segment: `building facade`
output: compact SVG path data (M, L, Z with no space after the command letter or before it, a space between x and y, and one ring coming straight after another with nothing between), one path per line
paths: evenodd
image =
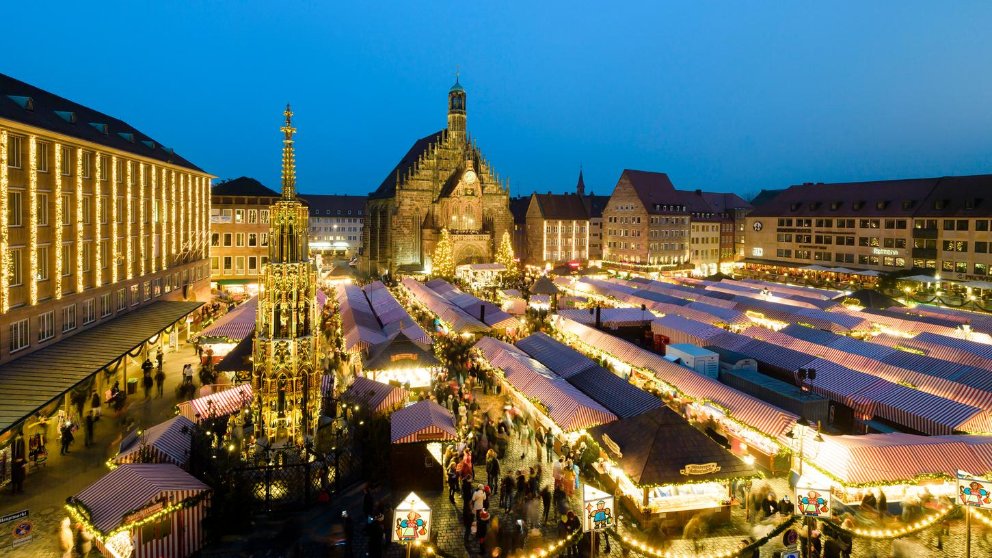
M625 169L603 211L603 266L646 271L660 271L680 269L686 267L690 254L690 217L682 192L676 190L666 174L662 173Z
M583 177L580 171L575 193L555 194L532 194L525 217L525 235L527 247L527 263L534 265L577 263L585 264L601 258L601 234L602 210L609 197L586 195Z
M186 299L209 295L208 241L211 175L126 123L0 73L0 255L0 363L12 360L157 300Z
M992 256L989 251L992 210L992 175L827 184L806 184L790 187L755 208L746 218L746 262L752 269L776 268L797 269L813 265L860 270L893 271L915 269L940 274L946 279L969 280L988 280Z
M361 250L365 217L364 214L367 196L303 194L299 196L308 204L310 214L309 227L309 242L311 251L320 255L324 264L330 264L336 259L350 260L358 256Z
M266 187L256 180L248 177L242 177L219 183L212 188L210 221L211 229L211 284L229 291L241 291L256 295L261 271L268 259L270 208L280 197L278 193Z
M257 423L273 445L302 444L307 437L315 434L320 402L321 372L318 366L318 344L320 340L316 293L317 285L316 267L308 246L308 208L296 196L293 114L287 104L283 131L282 196L270 207L269 242L269 263L263 268L262 287L259 297L253 352L253 387L256 395Z
M503 232L512 231L513 219L509 209L508 186L502 182L466 131L466 91L457 81L448 94L448 127L417 141L369 198L363 235L363 250L359 266L362 271L374 275L404 271L430 270L432 255L442 229L447 229L453 239L455 264L490 262Z
M529 262L529 250L527 242L527 214L530 203L530 197L520 196L510 198L509 203L511 214L513 218L513 225L512 240L515 257L521 262Z

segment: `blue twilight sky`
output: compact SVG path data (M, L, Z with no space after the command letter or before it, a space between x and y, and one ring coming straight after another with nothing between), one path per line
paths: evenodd
M676 186L747 193L808 181L840 181L992 172L992 2L663 2L426 2L395 3L211 1L170 8L178 2L68 3L14 2L4 8L4 72L125 120L222 179L248 175L278 188L281 108L290 100L296 113L299 187L303 192L366 193L374 189L415 140L445 126L446 96L457 65L468 93L469 129L501 176L511 178L512 194L572 189L581 163L589 189L608 195L624 167L668 172Z

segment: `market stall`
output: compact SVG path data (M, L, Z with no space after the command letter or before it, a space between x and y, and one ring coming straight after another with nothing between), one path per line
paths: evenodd
M387 414L401 407L408 397L408 392L401 388L358 376L340 397L340 400L352 405L363 405L374 414Z
M229 353L235 349L243 340L252 336L255 329L258 297L256 296L226 313L205 329L198 336L198 342L203 351L202 363L217 364Z
M383 342L371 348L369 356L363 365L362 376L384 383L392 383L410 389L430 389L432 379L441 367L430 346L415 342L402 331L395 331Z
M229 388L177 404L177 414L197 423L207 418L233 414L251 404L253 400L253 392L250 384L241 384L234 386L225 386Z
M394 492L403 492L408 490L427 491L442 491L445 480L444 466L441 462L442 456L442 443L454 441L458 438L453 416L450 411L430 400L423 400L395 412L390 416L391 462L393 466L390 476L391 485Z
M185 469L188 463L192 440L192 436L195 426L193 422L184 416L177 416L164 422L149 428L133 437L125 438L118 453L109 463L112 468L128 463L171 463Z
M68 499L66 507L72 517L83 524L85 530L93 535L96 548L105 556L112 558L157 558L163 556L174 558L185 558L199 551L204 542L202 526L210 506L211 488L173 464L129 464L117 468Z
M666 406L639 415L589 429L588 434L601 448L600 458L594 466L604 486L618 493L636 518L642 522L654 516L663 518L667 526L680 528L697 514L704 513L712 516L711 523L725 523L730 521L731 494L730 482L760 477L753 467L728 451Z

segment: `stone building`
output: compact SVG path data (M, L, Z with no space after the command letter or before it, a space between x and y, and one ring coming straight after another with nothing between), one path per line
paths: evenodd
M320 340L316 293L316 267L308 246L308 208L296 195L292 113L287 104L285 125L280 129L283 133L282 197L271 206L270 215L268 264L264 267L258 305L253 353L253 387L256 393L256 423L274 444L300 444L308 436L314 435L319 414L321 371L318 367L318 344Z
M690 218L683 193L676 189L666 174L662 173L625 169L622 174L603 212L603 264L607 266L644 271L659 271L683 268L689 260L690 240Z
M455 264L491 261L502 234L513 230L513 220L509 207L509 188L500 179L466 131L466 92L457 80L448 93L448 124L446 128L416 141L378 188L369 197L363 234L363 251L359 265L361 271L374 275L404 271L430 270L432 255L441 230L446 228L452 235Z
M261 271L268 259L269 208L278 200L280 195L253 178L242 177L216 184L210 193L212 202L210 219L211 233L211 283L230 292L244 292L256 295Z
M358 255L361 247L365 205L367 201L367 196L311 194L300 194L300 198L309 205L310 217L309 241L311 251L322 256L322 261L325 266L331 264L336 259L351 259Z
M598 260L601 255L601 233L602 211L608 200L607 196L586 195L584 180L580 171L575 193L555 194L532 194L526 215L526 258L521 259L532 265L571 263L586 263L590 260Z

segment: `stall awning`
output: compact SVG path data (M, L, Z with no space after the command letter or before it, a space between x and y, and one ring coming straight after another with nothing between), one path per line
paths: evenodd
M430 348L426 348L410 339L403 331L396 331L383 342L370 348L370 355L363 365L364 370L387 370L391 368L433 368L441 365Z
M70 499L70 505L74 505L84 516L88 514L92 526L105 535L123 524L128 515L152 505L164 496L175 502L179 502L195 497L204 492L211 491L210 487L173 464L125 464L104 476Z
M125 354L166 329L201 306L203 302L157 301L151 304L79 333L55 344L4 364L0 368L0 428L1 434L103 368L111 366Z
M179 414L195 422L214 416L221 416L235 413L251 403L253 395L251 384L241 384L227 389L177 404Z
M354 404L360 404L368 406L375 413L381 413L397 407L407 398L408 392L401 388L369 379L362 376L356 376L353 382L341 396L341 400Z
M250 336L254 331L256 322L258 302L258 297L256 296L229 311L199 333L200 338L208 338L212 337L238 341Z
M652 486L675 485L705 481L719 481L759 476L754 467L748 465L688 422L668 407L661 407L652 411L630 418L589 429L589 434L624 472L631 481L640 486Z
M436 441L445 441L457 439L457 432L451 412L431 400L424 400L397 411L390 417L391 443L395 444Z
M147 429L140 438L135 438L127 447L123 448L112 460L119 465L127 463L142 462L147 458L146 452L151 453L158 463L172 463L184 468L189 459L192 431L195 426L193 422L182 416L177 416L164 422Z
M254 337L252 335L241 340L215 367L216 372L240 372L252 369L252 362L248 358L252 356L253 344Z

